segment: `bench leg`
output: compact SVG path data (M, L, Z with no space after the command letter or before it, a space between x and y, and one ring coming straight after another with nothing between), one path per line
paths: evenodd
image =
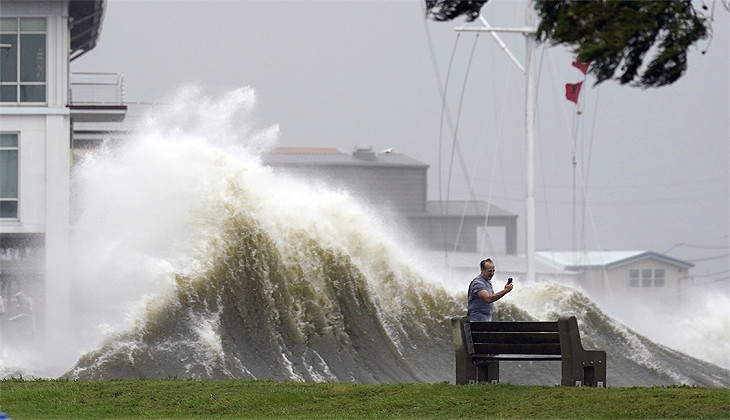
M569 386L606 387L606 375L605 354L601 357L586 357L582 359L575 357L571 360L564 359L563 362L562 386Z
M468 352L466 339L464 329L464 324L468 322L467 316L465 316L451 318L452 326L453 339L455 346L455 384L460 385L474 383L488 383L499 382L499 361L484 361L479 364L475 364Z
M476 376L476 367L471 361L466 346L466 340L462 325L469 319L466 317L454 317L452 320L452 324L453 338L455 346L455 365L456 369L455 382L458 385L462 385L470 383Z
M474 365L468 355L461 355L457 354L456 363L456 384L461 385L473 383L478 376L478 366Z
M561 318L558 321L562 359L562 377L561 384L564 386L577 386L606 387L606 351L584 350L582 346L578 329L577 321L575 317Z
M499 383L499 361L489 361L476 365L476 377L474 382L479 383Z

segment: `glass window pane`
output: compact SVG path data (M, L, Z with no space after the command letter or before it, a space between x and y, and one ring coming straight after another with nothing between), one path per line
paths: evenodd
M0 86L0 102L13 102L17 103L17 88L16 84L11 86Z
M18 150L0 150L0 198L18 198Z
M648 288L652 287L653 281L652 273L653 269L643 269L641 270L642 274L642 280L641 284L643 288Z
M46 60L45 56L46 54L45 35L41 34L20 35L20 82L32 81L41 82L45 81Z
M24 31L36 31L36 32L40 31L45 32L46 28L46 18L20 18L20 28L21 32Z
M654 287L664 287L665 283L665 270L663 269L655 269L654 272Z
M632 288L638 288L639 286L640 271L637 269L630 269L629 272L629 287Z
M17 214L18 202L16 201L0 201L0 218L17 218Z
M45 85L20 85L20 102L45 102Z
M0 44L12 46L9 48L4 48L0 49L0 81L7 82L17 82L17 35L4 34L0 36Z
M3 31L12 31L14 32L18 30L18 19L16 18L0 18L0 30Z
M7 134L0 134L0 147L17 147L18 145L18 135L16 134L9 134L5 133Z

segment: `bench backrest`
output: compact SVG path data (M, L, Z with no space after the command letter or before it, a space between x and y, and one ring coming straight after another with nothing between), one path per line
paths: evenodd
M468 354L514 354L537 355L561 355L561 350L559 327L557 322L464 322L464 329Z

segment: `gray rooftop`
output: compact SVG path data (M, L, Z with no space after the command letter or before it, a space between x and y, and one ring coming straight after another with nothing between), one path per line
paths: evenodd
M487 214L487 206L488 208L490 217L500 216L511 217L517 217L517 215L499 207L494 205L490 205L484 201L473 201L455 200L445 201L431 200L427 202L427 212L431 215L438 215L454 217L461 217L462 215L470 217L479 216L483 216Z
M407 156L390 150L375 152L371 147L361 146L351 154L346 153L336 148L298 147L278 147L262 153L262 160L266 165L281 166L365 166L388 167L413 167L428 168L429 165Z
M608 268L618 266L647 258L651 258L687 268L695 267L693 263L677 259L651 251L586 251L584 252L537 252L536 257L544 262L543 263L552 265L558 268L571 269L575 269L591 267L604 267Z

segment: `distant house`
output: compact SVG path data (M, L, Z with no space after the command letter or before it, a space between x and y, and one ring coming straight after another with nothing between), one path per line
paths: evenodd
M651 251L595 251L591 252L537 252L537 259L543 264L569 272L576 272L575 282L592 295L601 296L612 299L618 298L626 300L647 300L671 303L679 300L681 291L690 282L689 270L694 264Z
M369 146L357 146L352 154L345 153L336 148L291 148L283 147L275 148L264 153L261 158L265 164L282 171L323 181L336 188L343 188L373 206L387 211L402 222L414 239L426 249L472 252L478 250L478 229L485 226L504 228L505 245L502 251L507 254L517 254L517 215L482 201L428 201L427 196L427 175L428 165L405 155L388 150L377 153Z

